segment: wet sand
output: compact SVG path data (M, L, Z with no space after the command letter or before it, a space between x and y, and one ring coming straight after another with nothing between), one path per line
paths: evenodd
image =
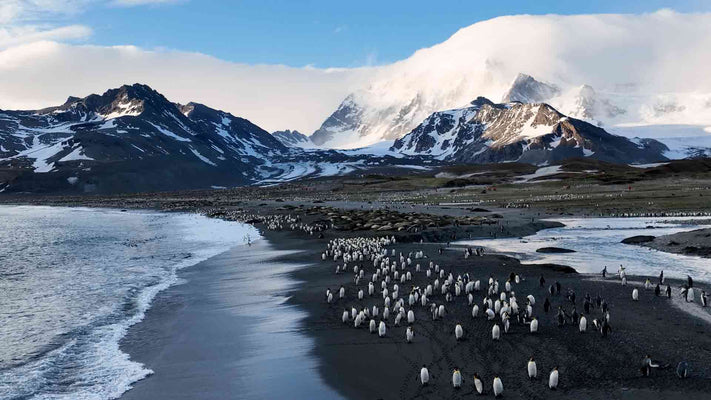
M120 344L123 351L152 370L154 374L136 383L120 399L173 399L290 398L291 393L300 393L304 398L323 399L337 398L337 394L324 383L315 370L319 362L307 354L314 341L299 331L298 320L302 319L303 313L284 303L289 292L277 290L291 284L288 275L303 263L280 262L280 258L289 253L292 262L297 256L295 252L280 252L266 240L258 240L249 247L243 245L179 272L179 276L184 282L161 292L155 299L144 320L132 327Z

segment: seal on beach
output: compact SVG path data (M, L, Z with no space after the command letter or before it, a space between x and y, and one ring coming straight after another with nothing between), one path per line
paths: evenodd
M536 363L533 357L531 357L528 362L527 366L527 370L529 379L535 379L537 376L537 368Z

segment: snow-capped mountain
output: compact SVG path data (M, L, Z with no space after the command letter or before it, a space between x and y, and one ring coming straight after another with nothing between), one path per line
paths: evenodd
M295 130L285 130L281 131L276 131L271 134L276 138L283 144L288 147L307 148L312 148L316 147L309 137Z
M30 111L0 111L0 192L131 192L238 186L252 184L282 182L295 179L337 175L381 167L420 168L431 160L414 157L406 158L388 152L323 150L315 148L306 137L295 131L278 132L273 135L247 120L197 103L177 104L145 85L135 84L106 91L103 95L91 95L84 98L70 97L62 106Z
M490 163L512 161L536 164L547 164L573 157L589 157L601 160L622 163L644 163L665 160L664 152L669 150L664 144L651 139L631 140L625 137L613 135L587 122L565 116L546 103L527 104L521 103L496 104L480 96L467 107L437 112L427 118L410 133L394 143L392 150L408 155L427 155L443 160L470 163Z
M585 16L512 16L483 21L461 29L444 42L417 51L407 59L378 68L370 78L348 96L314 133L311 139L320 146L334 148L357 148L385 140L399 139L416 127L433 112L463 107L478 96L510 102L536 103L545 102L565 114L606 128L646 125L698 125L711 128L711 81L701 72L707 63L702 55L708 54L708 26L693 25L702 21L695 16L684 16L684 27L699 33L685 37L684 48L695 50L680 52L671 41L651 40L659 32L680 32L679 16L668 10L636 16L605 15ZM641 26L656 33L647 37L639 36Z
M519 73L511 85L502 98L502 103L518 102L525 103L540 103L545 102L558 95L561 91L557 86L544 83L538 81L529 75Z
M171 189L210 185L228 185L245 184L264 177L258 167L270 168L266 161L288 149L270 134L247 120L195 103L184 105L174 104L148 86L137 84L109 90L102 95L93 95L83 98L70 97L63 105L35 111L0 111L0 165L23 169L24 173L8 185L14 190L33 190L36 185L51 179L57 180L57 185L72 185L89 191L111 186L112 190Z

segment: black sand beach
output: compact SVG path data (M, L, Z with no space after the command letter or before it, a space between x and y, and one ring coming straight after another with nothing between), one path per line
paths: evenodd
M130 354L132 359L142 363L155 372L147 378L136 383L132 389L123 395L121 399L216 399L239 398L288 398L290 393L296 392L312 398L332 398L336 395L323 383L315 372L305 378L300 368L310 368L295 363L301 351L288 348L311 345L311 341L302 334L292 335L289 330L299 331L299 326L288 326L294 319L294 311L279 305L289 294L273 289L289 283L288 274L301 264L279 260L288 254L291 261L296 261L298 251L280 252L268 240L257 240L250 246L240 245L229 251L179 272L179 276L184 282L161 292L155 299L144 320L131 328L121 343L122 350ZM274 317L283 319L285 326L275 328L276 333L258 331L260 324L274 324ZM280 308L272 315L261 315L267 307ZM276 374L280 380L279 385L272 385L270 381ZM268 277L272 282L259 282Z
M384 339L340 321L342 310L355 305L383 305L378 295L358 303L351 273L336 274L334 261L320 261L320 255L328 240L341 234L328 231L323 239L298 231L270 231L259 225L266 239L276 249L302 251L281 256L280 261L310 265L290 273L302 283L292 291L290 302L307 311L302 330L315 339L314 355L319 359L319 370L326 382L345 397L354 399L457 398L473 396L472 375L477 372L484 382L484 394L491 395L491 382L494 376L502 377L506 398L623 398L628 399L665 398L707 398L706 392L711 388L711 340L708 323L681 311L669 300L642 289L643 277L629 277L628 286L623 287L617 279L566 272L558 266L523 265L516 259L493 255L463 259L463 248L449 247L440 256L437 251L447 243L399 243L393 247L399 254L423 249L430 260L456 275L469 273L473 279L487 280L492 275L503 284L512 271L524 279L514 289L520 299L531 293L536 297L535 313L540 322L539 333L530 335L527 327L512 321L511 330L495 343L491 338L492 323L481 317L473 319L464 294L446 305L447 313L444 319L433 322L427 310L416 306L415 343L405 344L406 322L395 328L390 317L387 335ZM163 398L210 398L241 397L238 371L230 367L241 352L240 344L232 341L231 329L240 329L214 309L220 309L203 298L212 298L215 303L230 295L228 291L201 293L215 283L200 283L200 279L220 279L219 275L203 275L204 271L195 268L185 274L188 283L165 292L147 315L146 320L135 327L123 343L124 350L156 372L122 397L128 399ZM576 325L556 326L555 313L560 304L570 313L572 305L564 296L569 288L577 294L577 311L583 313L582 300L587 292L594 298L599 294L610 304L612 335L603 337L591 327L593 318L603 318L597 308L587 315L589 326L588 333L579 333ZM505 212L504 224L509 235L520 232L534 232L542 227L531 221L529 213ZM641 377L639 367L646 353L667 367L653 371L650 378ZM337 289L341 284L347 288L347 298L330 305L323 300L326 288ZM551 297L552 310L545 314L542 308L548 286L558 281L564 293ZM560 387L556 392L546 387L548 373L556 365L560 371ZM526 363L532 355L538 361L539 379L530 382L526 375ZM679 380L674 373L677 363L683 360L692 365L691 378ZM451 384L451 372L456 365L464 374L464 389L454 390ZM433 377L432 385L423 388L417 379L420 367L427 365ZM427 285L423 271L400 289ZM489 226L466 228L471 236L490 236ZM453 334L455 323L462 323L466 339L457 343ZM632 302L632 287L640 287L640 302ZM676 298L682 282L671 282ZM547 281L544 289L538 285L541 274ZM441 305L443 296L435 295L431 300ZM363 263L368 277L373 264ZM475 303L480 304L484 294L476 293ZM700 306L681 304L684 308Z
M468 205L434 206L392 202L322 201L314 194L312 200L226 199L221 192L212 197L191 193L140 198L88 198L44 199L46 204L100 206L198 212L219 218L242 220L250 217L273 249L301 251L280 256L279 261L307 266L291 270L289 274L301 283L291 289L289 302L307 313L299 329L314 340L313 352L321 378L343 397L356 399L457 398L473 396L472 377L475 372L484 380L484 393L492 396L491 383L494 376L502 377L505 398L678 399L704 399L711 388L711 343L709 313L697 303L685 304L678 294L682 282L670 281L674 293L671 301L641 288L644 277L630 277L625 288L617 278L570 273L560 266L522 265L515 259L494 255L464 259L462 248L447 247L448 242L467 238L522 237L553 225L538 219L552 215L546 210L487 207L488 212L470 210ZM321 253L331 238L397 235L396 253L423 250L428 258L456 276L468 272L473 280L487 280L492 275L503 285L511 271L524 279L515 288L520 304L529 293L538 300L533 309L541 324L536 335L512 321L510 333L503 333L499 342L491 341L491 323L480 317L474 320L464 295L447 304L447 315L433 323L428 311L416 306L415 339L413 344L405 344L405 324L395 328L390 320L385 339L341 322L342 309L358 305L352 272L336 275L334 261L321 261ZM180 273L187 282L159 294L144 321L134 326L121 346L133 359L156 371L121 397L128 399L178 398L264 398L241 390L237 364L245 347L233 338L240 329L239 321L229 311L232 292L229 287L230 253L202 264L214 266L210 274L196 266ZM264 223L271 216L300 215L300 222L307 225L349 214L338 210L381 209L393 214L385 218L401 219L415 213L444 216L475 216L487 219L471 225L430 226L423 231L356 229L326 229L322 237L285 226L273 231ZM588 332L581 334L573 324L558 328L554 312L560 304L570 313L572 305L563 295L569 289L575 290L577 311L582 312L582 299L588 292L594 300L598 293L610 304L612 334L604 338L592 328L592 319L603 317L597 308L588 315ZM546 314L541 308L547 292L537 284L543 274L547 286L558 280L564 293L551 297L552 311ZM347 288L347 298L330 305L323 300L326 288L337 289L341 284ZM640 366L646 353L666 368L654 369L651 377L641 377ZM560 386L555 392L547 389L547 375L555 365L560 369ZM433 377L430 387L422 388L417 379L421 364L427 364ZM526 375L526 363L532 355L538 361L539 379L531 382ZM678 379L673 371L679 361L687 361L691 368L689 379ZM461 368L464 379L463 389L453 390L450 377L454 367ZM423 272L401 287L401 298L412 285L426 285ZM455 342L454 324L462 323L466 340ZM382 304L382 298L363 299L362 305ZM634 303L631 293L634 286L640 289L640 300ZM429 299L438 304L445 302L439 294ZM309 211L315 206L334 207L317 212ZM372 263L364 263L367 277L372 271ZM483 293L476 293L474 302L481 304ZM337 397L334 391L315 398ZM660 271L649 271L653 283ZM707 283L697 282L697 289L704 289ZM442 255L436 254L439 247L446 247ZM576 215L573 208L564 215ZM291 382L282 382L288 390Z

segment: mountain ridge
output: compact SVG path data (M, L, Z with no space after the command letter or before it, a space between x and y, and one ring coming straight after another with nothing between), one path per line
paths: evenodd
M663 153L669 150L665 145L652 139L641 139L636 142L624 137L611 134L587 122L566 116L547 103L517 103L497 104L483 97L478 97L466 107L433 113L407 135L394 143L391 150L408 155L431 156L444 161L471 163L510 162L514 161L541 165L577 157L590 157L601 160L623 163L644 163L668 160Z

